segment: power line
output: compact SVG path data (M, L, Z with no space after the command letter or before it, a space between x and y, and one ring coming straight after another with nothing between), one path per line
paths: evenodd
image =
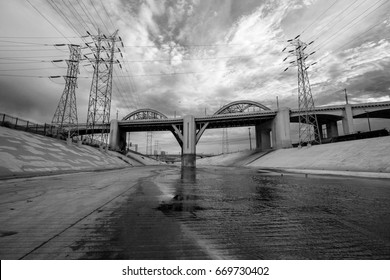
M368 29L362 33L358 36L354 38L351 40L350 40L346 43L334 50L333 52L336 52L345 46L352 42L361 37L365 34L370 31L376 27L381 24L383 24L383 18L381 21L373 25Z
M39 68L30 68L14 69L0 69L0 71L28 71L41 70L52 69L56 69L67 68L65 67L41 67Z
M0 77L15 77L30 78L50 78L50 76L45 76L29 75L13 74L0 74Z
M52 8L65 22L75 33L76 34L80 33L77 30L77 29L64 13L53 0L51 3L50 0L47 0L47 1Z
M20 36L4 37L0 36L0 39L48 39L63 38L67 39L76 38L78 39L87 37L89 36L83 35L79 31L75 30L73 31L77 31L81 36L74 36L52 37L44 37L46 36L38 37L26 37ZM184 47L192 47L196 48L201 47L223 47L240 46L257 45L261 45L261 43L239 44L232 44L226 43L228 44L209 44L205 45L189 44L179 45L177 46ZM161 47L154 45L123 45L123 48L155 48L159 49ZM23 44L46 45L46 44L32 42L10 41L0 40L0 42L4 41L5 42L10 42L18 44L18 43ZM77 21L82 25L86 25L85 21L83 19L83 24L76 18ZM66 16L66 22L70 21ZM64 15L62 17L65 21L64 13L61 13ZM62 14L58 12L57 12L60 16ZM88 14L85 15L89 18ZM80 14L80 18L82 18L81 16Z
M345 12L347 10L357 2L360 0L355 0L355 1L349 4L346 8L336 15L324 26L318 31L317 32L319 35L317 37L313 38L314 35L309 37L308 41L315 41L322 35L324 34L321 32L333 22L336 21L336 24L342 20L346 18L342 16ZM368 0L365 0L362 2L357 6L350 12L347 14L350 14L360 6ZM331 30L331 28L335 25L331 25L333 26L329 29L327 30ZM338 21L335 20L339 19L338 20Z
M81 1L77 1L77 2L83 11L83 12L88 18L90 22L94 28L95 30L92 32L97 33L98 31L98 25L94 19L94 17L92 17L88 11L88 9L85 5L83 1L79 0Z
M363 36L365 34L376 27L381 24L383 24L384 20L382 19L377 23L376 23L366 30L359 35L353 38L347 42L340 46L336 49L332 51L327 55L329 55L333 53L335 53L352 42ZM318 71L318 70L326 67L328 65L323 65L323 66L315 68L316 71ZM329 56L327 56L318 60L317 62L319 62Z
M64 39L81 38L78 36L0 36L0 38L11 39L23 38L24 39L51 39L66 38Z
M301 35L309 28L320 18L330 9L337 3L337 0L336 0L322 13L310 24L299 34Z
M65 4L67 9L73 16L75 22L78 22L79 25L87 27L87 30L89 24L84 21L84 16L77 12L74 6L70 3L71 6ZM119 76L121 75L116 75L115 78L118 78L114 81L114 85L118 90L119 95L123 98L121 99L125 101L128 100L123 96L122 92L125 92L124 88L125 88L122 83L123 76L125 76L126 75ZM97 27L98 25L94 19L95 17L91 16L88 10L82 0L79 4L84 14L90 21L94 27L94 28L98 29ZM91 4L93 8L97 14L105 28L108 30L108 29L98 11L97 10L96 6L91 2ZM65 20L70 26L69 21L69 20L66 15L62 13ZM78 30L75 25L71 25L75 31L81 34ZM58 11L58 6L54 7L52 8L54 8ZM107 14L108 16L108 11Z
M122 83L122 78L118 75L115 76L115 78L119 78L113 81L114 86L118 91L119 96L122 100L124 103L128 103L128 99L126 99L122 92L125 92L125 88ZM81 24L83 26L88 27L85 29L89 29L88 25L81 14L77 12L74 6L73 6L70 2L72 9L73 7L74 13L68 5L67 7L75 18L75 20ZM85 15L90 21L91 24L92 22L91 18L94 18L89 14L88 9L86 9L82 8L86 6L82 2L80 3L79 3ZM97 23L93 20L93 24L97 25ZM97 11L95 6L94 8L96 12ZM105 25L103 21L102 20L103 25ZM102 19L100 15L98 16ZM113 71L116 72L116 70ZM104 8L106 11L105 7Z
M87 30L89 29L88 26L82 18L76 9L74 7L72 3L68 0L68 2L70 6L67 5L65 1L63 1L63 2L67 8L71 13L76 20L80 23L83 29ZM80 17L81 19L81 21L79 21L78 17ZM81 33L80 34L81 36Z
M0 57L0 60L12 60L19 61L28 59L28 60L32 58L36 58L49 57L53 58L53 55L47 55L49 56L42 55L38 55L36 56L21 56L5 57ZM34 60L32 61L37 61L35 60Z
M212 71L192 72L183 72L165 73L145 74L133 75L129 75L115 76L118 77L136 77L155 76L166 76L185 75L205 74L211 73L222 72L227 72L230 70L218 70L216 71ZM86 79L90 79L92 77L84 76L79 76L78 79L82 78ZM50 76L27 76L30 77L47 78ZM4 75L0 74L0 76L6 76ZM25 75L20 75L22 77ZM18 76L19 75L14 75L14 76Z
M356 22L354 24L353 22L357 19L363 15L370 9L381 1L382 0L378 0L378 1L367 9L361 14L354 18L350 23L346 25L341 29L340 29L332 36L325 41L324 41L319 45L316 47L318 48L317 51L321 49L325 46L329 44L330 42L329 40L331 39L341 32L342 33L346 32L347 31L351 28L357 24L381 7L389 2L386 1L384 2L366 15L362 18Z
M100 15L100 14L97 10L95 5L94 5L92 0L90 0L90 2L93 8L98 16L100 20L103 24L103 25L106 29L107 32L110 33L109 30L105 24L103 20Z
M124 96L121 91L125 92L126 92L125 87L126 89L126 81L130 82L129 83L130 88L129 89L135 93L133 82L128 78L130 77L125 77L125 75L124 71L120 65L119 71L123 73L121 75L116 74L117 69L114 69L114 73L117 75L113 76L118 79L114 80L119 82L116 86L119 94L122 98L125 101L130 103L129 105L128 105L130 109L131 104L129 100L129 95L125 94ZM109 14L103 2L104 1L100 1L106 16L111 24L112 28L116 28L114 23L113 23ZM123 65L127 69L123 59L121 60ZM117 87L119 86L123 89L121 90ZM134 99L133 97L133 101L137 101ZM106 27L108 30L107 26Z
M350 29L350 28L358 23L368 16L368 15L365 16L358 21L356 23L355 21L362 16L368 11L382 0L377 0L374 4L370 6L353 18L347 22L343 24L342 28L337 29L335 32L331 33L320 41L320 43L315 43L317 44L316 51L320 50L323 46L329 43L331 39L340 33L344 33L346 28ZM374 11L377 10L380 6L374 9L370 14ZM385 1L381 6L386 3Z
M115 26L111 19L111 18L102 0L100 0L101 5L103 8L111 24L114 29L115 29Z
M6 45L9 46L18 46L19 44L26 45L31 45L48 46L53 46L53 44L46 44L42 43L28 42L14 41L6 40L0 40L1 43L15 43L11 45ZM24 46L19 46L22 47L26 47Z
M44 63L50 63L53 61L46 60L48 61L42 60L40 61L22 61L6 62L0 62L0 65L10 65L27 64Z
M180 47L194 48L207 47L223 47L240 46L257 45L261 45L264 43L258 43L240 44L236 44L227 43L223 44L179 44L175 46ZM162 46L150 45L125 45L122 47L127 48L159 48Z
M45 49L47 50L41 49L0 49L0 51L4 52L8 52L8 51L12 52L17 51L15 52L19 51L26 52L26 51L31 52L36 52L34 51L41 52L56 51L60 51L57 49Z
M48 22L54 29L66 39L69 41L70 44L69 38L68 40L65 36L53 23L45 16L28 0L26 0L30 5L31 6Z
M181 58L182 61L190 61L209 60L227 59L242 58L252 58L259 57L259 55L246 55L242 56L231 56L217 57L213 57L193 58ZM173 60L167 59L153 59L151 60L123 60L123 62L136 63L145 63L164 62L170 62Z

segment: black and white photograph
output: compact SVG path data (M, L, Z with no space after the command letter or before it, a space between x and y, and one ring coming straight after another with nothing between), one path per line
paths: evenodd
M3 279L53 279L54 275L41 274L53 264L53 269L64 271L61 280L93 277L87 271L95 267L95 279L133 278L138 279L259 279L389 279L390 251L390 0L0 0L0 255Z

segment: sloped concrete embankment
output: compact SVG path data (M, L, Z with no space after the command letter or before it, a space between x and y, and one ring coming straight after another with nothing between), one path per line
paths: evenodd
M309 147L276 150L268 153L246 151L199 160L197 163L199 166L204 165L239 166L244 166L261 169L281 169L286 171L311 173L376 177L390 178L390 136L382 137L344 142L319 145Z
M114 152L102 152L98 149L84 145L80 147L76 145L69 146L63 141L26 132L9 129L10 128L0 127L0 178L15 177L34 175L39 175L74 172L79 171L87 171L111 169L128 167L134 165L139 165L139 163L131 159Z
M155 165L165 165L166 163L161 162L139 153L131 151L129 151L126 155L126 157L132 160L134 166Z
M335 171L335 173L344 171L355 172L390 173L390 136L382 137L344 142L320 145L313 146L309 148L305 147L299 149L297 148L278 150L274 151L247 165L250 167L264 168L314 170L322 170Z
M197 160L197 165L200 166L207 165L230 166L244 166L258 159L271 151L263 152L261 152L253 150L251 151L248 150L239 152L232 153L219 155L211 157L202 158Z

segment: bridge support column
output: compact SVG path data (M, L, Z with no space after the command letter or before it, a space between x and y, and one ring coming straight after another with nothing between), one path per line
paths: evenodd
M110 130L109 145L110 149L117 151L119 151L123 150L126 146L126 133L121 131L118 124L118 120L112 120L110 124Z
M182 157L182 166L185 167L195 167L196 165L196 127L195 120L194 116L188 115L183 117L183 134Z
M324 138L323 127L323 123L318 122L318 130L320 139L323 140ZM314 129L317 129L316 125L315 127L314 125Z
M284 107L279 109L275 118L273 121L272 128L272 136L274 143L273 147L277 149L286 148L291 148L292 146L291 136L290 131L290 109L286 107Z
M265 122L267 123L260 124L255 126L256 138L256 149L260 149L261 151L265 151L271 149L271 138L270 133L271 131L269 122Z
M338 134L338 130L337 121L333 121L333 122L326 123L326 127L327 135L328 138L340 136Z
M350 104L346 104L345 107L344 115L342 121L343 128L344 132L344 134L350 134L354 133L354 128L353 119L352 108Z

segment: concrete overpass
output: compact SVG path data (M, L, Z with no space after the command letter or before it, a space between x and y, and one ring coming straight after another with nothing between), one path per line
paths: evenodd
M298 122L299 109L282 108L272 110L259 103L252 101L244 100L230 103L224 106L213 115L197 117L190 115L179 118L169 118L154 109L141 109L129 114L122 121L112 120L110 127L110 148L115 149L121 149L126 144L126 132L149 131L171 131L182 148L182 157L183 165L188 166L195 165L196 146L205 130L215 128L249 126L256 126L256 148L266 150L272 147L278 149L292 147L290 131L290 122ZM337 121L342 120L344 134L354 133L353 118L366 118L368 114L370 118L390 118L390 102L377 102L375 103L352 104L318 107L315 110L320 128L325 124L328 138L338 136ZM80 133L84 131L81 126Z

